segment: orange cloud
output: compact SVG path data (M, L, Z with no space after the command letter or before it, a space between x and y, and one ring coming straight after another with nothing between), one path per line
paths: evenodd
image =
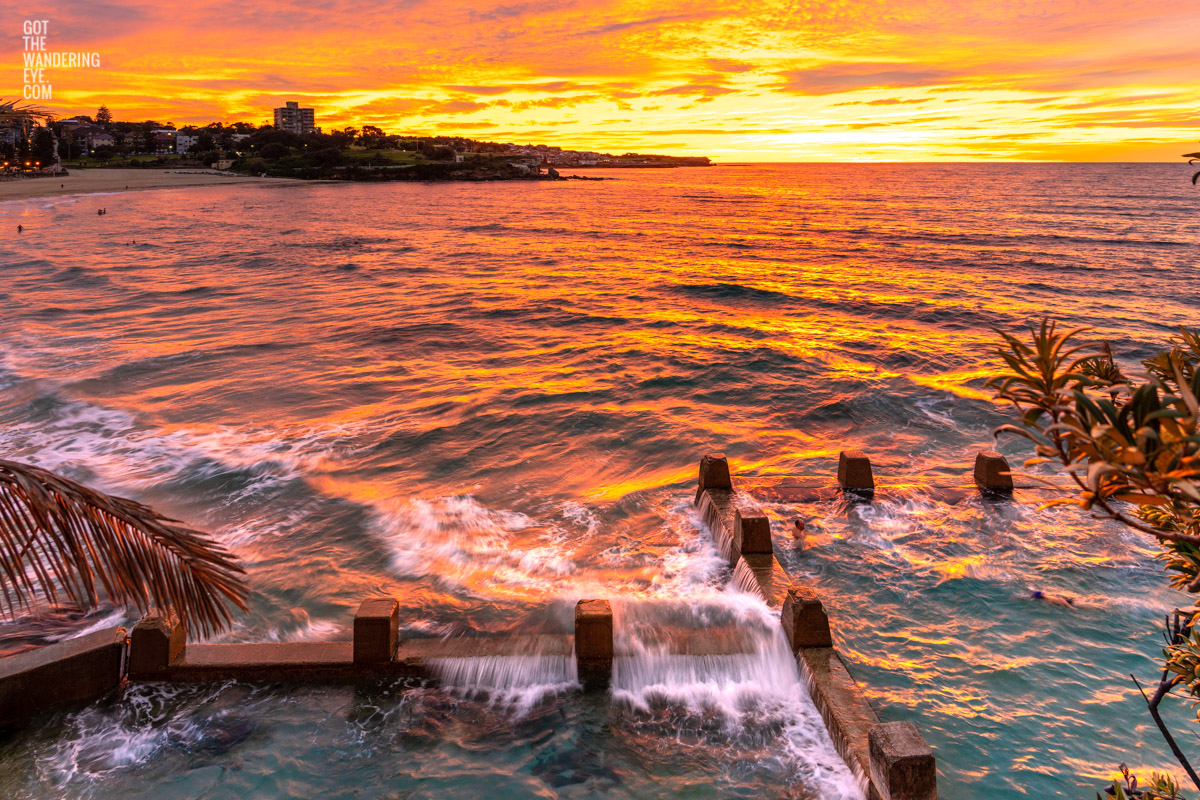
M918 65L867 62L863 63L841 63L823 64L801 69L791 70L781 73L782 82L777 87L779 91L808 95L825 95L845 93L864 89L899 88L939 85L953 81L953 73L947 70L931 69ZM899 102L897 98L889 98L878 103Z

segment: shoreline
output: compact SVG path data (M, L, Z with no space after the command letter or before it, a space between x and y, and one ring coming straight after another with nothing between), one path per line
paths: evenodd
M293 184L302 182L291 178L266 178L204 170L120 169L74 169L68 175L53 177L22 178L0 181L0 202L35 199L67 195L114 193L129 191L215 185L242 184Z

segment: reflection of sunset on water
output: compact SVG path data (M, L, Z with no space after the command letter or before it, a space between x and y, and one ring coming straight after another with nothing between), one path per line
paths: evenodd
M1091 324L1127 359L1135 359L1171 325L1194 316L1196 245L1189 226L1194 205L1171 167L1016 165L863 167L808 165L632 172L593 184L215 186L107 197L112 216L97 220L89 198L3 204L0 214L28 231L5 244L0 304L0 450L143 501L219 535L247 565L253 598L228 641L341 639L361 597L383 593L399 598L402 635L563 633L579 596L613 597L630 620L673 602L756 619L746 600L720 592L728 576L691 504L698 456L723 449L746 481L834 475L840 450L866 450L886 485L874 504L765 502L783 565L814 583L829 609L838 643L883 717L916 720L937 751L948 798L985 798L997 786L1053 797L1126 757L1166 768L1145 727L1116 725L1138 711L1126 677L1150 665L1146 633L1172 602L1144 540L1074 513L940 495L935 487L958 485L1005 415L982 388L997 366L993 325L1009 329L1050 309L1063 320ZM676 720L634 676L614 734L635 760L761 795L783 778L836 787L838 778L795 756L744 779L710 767L767 745L703 731L704 715ZM325 713L313 723L284 699L226 687L207 700L184 692L173 701L188 709L259 703L308 746L335 750L359 735L399 760L410 736L440 759L461 740L485 752L433 692L377 712L415 728L344 731L348 694L304 696ZM596 709L564 701L521 722L538 735L588 728ZM619 796L646 796L637 768L571 762ZM771 700L759 709L770 728L809 743L805 712ZM1038 588L1070 591L1105 608L1063 612L1028 601ZM1149 276L1172 289L1153 305L1129 293ZM79 722L87 732L137 729L101 716ZM696 750L662 754L676 723ZM54 757L79 766L82 754L47 734ZM808 524L803 550L788 533L797 517ZM731 704L743 687L734 680L712 702ZM527 778L536 767L494 767ZM1002 443L1016 464L1024 451Z

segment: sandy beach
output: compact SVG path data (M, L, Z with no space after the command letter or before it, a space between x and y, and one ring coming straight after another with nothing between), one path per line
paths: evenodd
M294 179L250 177L201 169L179 171L158 169L77 169L62 177L22 178L0 181L0 201L4 201L77 194L97 193L238 183L292 183Z

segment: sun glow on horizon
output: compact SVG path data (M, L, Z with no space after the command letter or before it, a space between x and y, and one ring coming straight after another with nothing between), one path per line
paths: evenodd
M1197 135L1195 30L1200 29L1200 11L1145 0L1082 2L1047 0L987 0L965 4L936 0L899 6L883 0L802 0L790 3L728 3L703 8L673 0L650 3L559 0L542 4L419 0L383 9L337 0L316 7L204 0L184 5L118 0L110 3L58 2L40 7L34 16L50 20L51 48L100 52L101 69L55 71L52 109L67 113L92 113L103 103L121 120L153 119L183 125L221 121L269 122L271 109L290 99L315 107L324 130L371 123L395 134L458 135L496 141L545 143L584 149L711 155L721 161L864 160L1174 160ZM21 96L21 20L32 13L6 0L2 4L12 32L3 55L5 97Z

